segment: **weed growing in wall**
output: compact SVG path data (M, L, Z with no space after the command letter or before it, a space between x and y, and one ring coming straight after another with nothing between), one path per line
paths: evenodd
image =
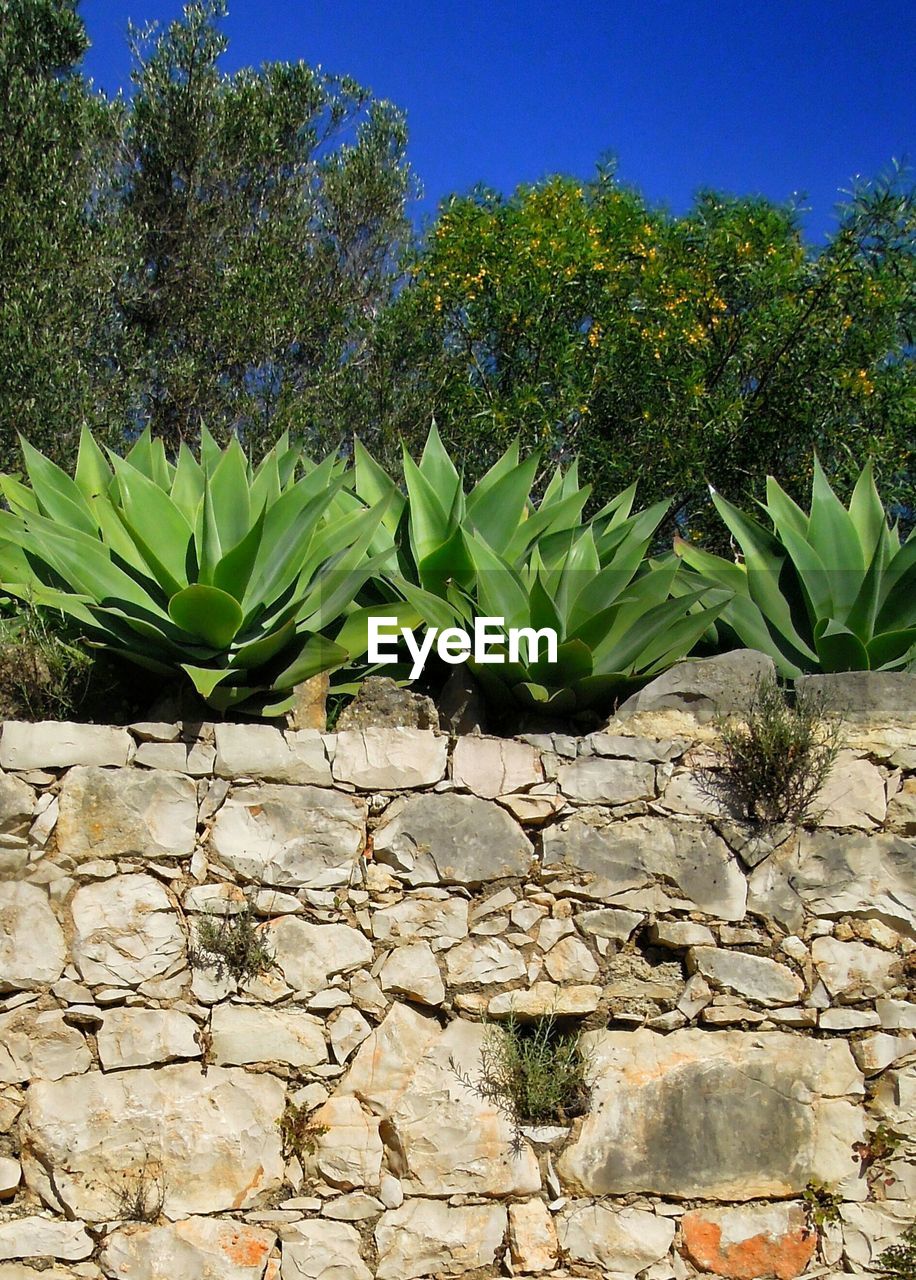
M913 1222L903 1236L901 1242L891 1246L881 1254L874 1264L876 1273L883 1277L891 1277L895 1280L916 1280L916 1222Z
M240 983L263 974L273 966L274 958L261 929L257 925L253 909L249 903L242 911L232 916L207 913L198 921L196 945L190 952L191 963L197 967L215 967L217 980L221 980L226 973Z
M761 824L816 822L819 817L813 806L834 765L842 744L841 719L826 710L823 696L800 689L791 703L773 677L762 677L742 713L717 721L721 766L707 772L702 782L706 790L724 803L738 820Z

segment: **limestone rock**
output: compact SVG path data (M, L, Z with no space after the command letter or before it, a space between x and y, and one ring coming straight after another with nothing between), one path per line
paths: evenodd
M796 687L821 696L827 708L842 716L849 724L887 724L900 723L911 727L916 721L916 676L908 672L856 671L803 676L795 680Z
M431 731L407 728L368 728L362 731L352 730L338 731L332 773L336 780L351 783L366 790L386 790L429 786L442 779L446 771L448 739Z
M332 1186L345 1190L363 1187L378 1189L384 1148L379 1133L379 1118L363 1108L355 1096L343 1095L330 1097L313 1115L314 1152L309 1158L316 1172Z
M635 1274L666 1256L674 1240L675 1224L672 1220L638 1208L617 1208L600 1202L595 1204L574 1202L561 1210L557 1218L557 1232L561 1247L571 1260L593 1264L615 1273Z
M273 1232L244 1223L203 1217L190 1217L178 1222L160 1225L133 1224L114 1231L106 1237L101 1259L104 1272L114 1280L226 1280L262 1280L269 1255L276 1237Z
M655 946L676 950L698 947L715 946L715 940L711 931L705 926L688 920L665 920L654 923L649 930L649 941Z
M482 798L493 799L498 796L527 789L543 781L543 771L538 750L528 744L508 739L464 736L459 738L455 744L451 766L452 778L456 785Z
M659 876L675 885L686 902L722 920L740 920L744 917L747 888L746 879L725 843L704 825L650 817L612 823L600 828L577 816L544 832L544 862L547 867L565 866L588 875L583 892L593 899L613 903L633 890L645 889Z
M798 1000L805 989L804 983L787 967L767 958L740 952L721 950L708 946L692 947L687 956L687 968L690 973L698 972L714 985L737 993L764 1004L791 1004Z
M885 995L892 990L899 978L899 957L860 942L842 942L828 936L815 938L811 946L811 956L818 974L831 995L843 1003L852 1003Z
M593 983L599 974L598 965L584 943L576 937L568 936L559 940L547 953L545 959L545 967L551 979L556 982Z
M5 721L0 742L0 769L23 771L38 769L67 768L73 766L123 766L127 764L132 745L132 739L126 729L107 726L62 722L31 722Z
M434 704L430 698L401 687L390 677L370 676L363 681L355 698L342 712L338 721L338 728L342 731L404 727L423 730L439 728L439 718Z
M655 795L655 770L653 765L632 760L617 760L599 757L582 757L571 763L560 767L557 776L562 793L576 802L620 805L643 799L653 799Z
M520 1021L532 1020L552 1014L559 1016L584 1016L597 1010L603 989L597 985L589 984L561 987L554 983L543 981L536 982L526 989L518 989L496 995L488 1002L487 1011L489 1016L496 1019L513 1015Z
M372 913L372 933L377 940L384 940L390 937L412 940L436 940L446 938L460 940L468 935L468 903L466 899L450 896L427 898L418 893L391 906L381 907Z
M92 985L106 984L118 987L137 985L155 977L171 975L186 965L185 937L176 914L162 885L151 877L143 874L130 874L81 886L73 897L71 908L74 928L73 957L83 979Z
M222 1003L214 1008L210 1028L213 1060L220 1065L241 1065L260 1062L278 1062L301 1068L311 1067L327 1061L327 1050L321 1021L298 1010L277 1009L230 1003Z
M342 924L316 925L296 917L287 916L270 922L265 929L265 936L274 954L275 966L286 982L299 995L313 995L325 988L332 976L371 963L373 956L371 943L357 930Z
M195 1038L197 1025L192 1018L176 1009L155 1009L122 1007L108 1010L104 1013L104 1021L97 1034L99 1060L104 1070L146 1066L181 1059L195 1058L201 1056L201 1048Z
M409 1280L434 1274L443 1277L460 1276L467 1271L492 1266L506 1231L507 1211L503 1205L470 1205L453 1207L436 1200L412 1199L399 1208L385 1213L376 1228L375 1238L379 1256L376 1280Z
M352 796L310 786L291 786L266 784L235 789L219 810L212 830L210 846L215 857L246 880L261 884L319 889L347 884L354 862L365 845L366 808L364 802Z
M22 882L0 882L0 993L21 990L36 990L59 980L66 961L66 950L63 932L51 908L46 892L37 886Z
M356 1008L344 1007L330 1027L330 1039L335 1060L340 1063L345 1062L356 1048L371 1034L372 1027Z
M904 834L910 836L916 835L916 777L909 777L904 780L901 788L889 801L887 809L887 819L888 825L899 830Z
M215 726L216 756L214 770L218 777L230 779L252 777L278 783L320 786L332 786L331 771L321 734L316 730L285 731L269 725L220 723Z
M31 787L21 779L12 774L0 773L0 844L20 843L27 837L32 820L35 803L35 793Z
M661 740L629 735L601 732L588 735L582 741L589 751L597 755L636 760L646 762L667 762L682 754L687 745L686 741L673 739Z
M864 1131L864 1113L851 1099L862 1097L863 1081L844 1042L823 1042L778 1032L752 1034L684 1029L665 1035L646 1030L586 1033L585 1040L591 1058L594 1083L592 1106L574 1143L563 1152L558 1169L568 1183L590 1195L620 1195L640 1191L677 1197L740 1201L797 1194L811 1178L841 1185L848 1198L861 1198L867 1192L850 1172L849 1151Z
M284 1232L280 1280L372 1280L372 1273L361 1257L359 1232L345 1222L322 1220L307 1220L296 1223Z
M453 985L463 985L472 983L484 985L508 982L525 976L526 966L521 953L500 939L494 937L480 939L472 938L460 943L446 953L446 964L449 982Z
M617 942L625 942L642 923L645 918L641 913L613 908L601 908L578 913L575 918L576 925L587 934Z
M19 1186L22 1174L21 1165L19 1160L3 1155L0 1159L0 1199L6 1199L15 1193Z
M821 827L872 829L884 823L887 811L885 779L876 766L848 751L841 751L822 789L816 797L814 807L820 815Z
M615 713L614 722L620 722L642 713L670 709L687 713L701 724L744 709L757 681L764 676L775 676L775 666L770 658L756 651L741 649L715 657L702 659L690 659L677 663L624 702Z
M916 932L916 841L889 834L838 833L829 831L804 832L798 841L787 842L755 870L749 881L748 909L759 915L770 917L792 930L802 927L806 910L818 916L835 919L847 915L875 919L910 933Z
M475 885L488 880L527 874L532 856L532 846L516 822L497 804L471 796L445 793L421 795L409 798L384 816L375 833L375 854L381 862L417 871L420 875L410 883L430 883L440 878L443 882Z
M513 1151L514 1131L506 1116L463 1081L479 1079L482 1071L481 1050L486 1035L501 1034L498 1030L455 1018L445 1030L392 1010L380 1028L362 1044L348 1073L340 1085L341 1095L356 1094L380 1114L390 1118L391 1136L396 1135L405 1168L399 1173L409 1194L444 1196L461 1193L490 1196L534 1194L541 1188L537 1161L527 1143L517 1153ZM393 1062L384 1061L385 1047L391 1046Z
M432 1006L440 1004L445 997L445 989L435 957L428 943L417 942L396 948L390 952L379 974L379 980L384 991L404 995L421 1003Z
M293 730L316 730L324 732L327 726L327 699L330 688L330 673L326 671L317 674L294 686L293 690L294 704L286 716L287 725Z
M195 845L197 817L197 788L194 780L181 774L164 771L123 770L119 771L94 767L77 767L68 772L61 787L59 816L56 831L57 844L61 853L77 862L135 854L156 859L183 857L192 854Z
M512 1262L515 1270L524 1274L538 1273L553 1270L557 1262L558 1252L557 1233L551 1216L543 1200L538 1198L510 1204L508 1211L509 1243Z
M776 1276L780 1280L792 1280L803 1273L813 1257L817 1244L817 1232L808 1228L804 1207L799 1202L752 1204L738 1207L716 1208L709 1207L690 1211L681 1218L683 1253L700 1271L726 1277L730 1280L756 1280L760 1277Z
M29 1089L22 1127L24 1171L28 1185L52 1205L58 1198L66 1212L96 1223L119 1215L119 1189L130 1189L146 1169L164 1191L164 1211L170 1218L249 1207L262 1194L280 1187L284 1170L278 1124L285 1102L284 1084L270 1075L253 1075L243 1070L211 1067L205 1076L196 1064L176 1064L156 1070L130 1070L35 1082ZM46 1174L54 1170L53 1186Z
M76 1261L88 1258L94 1250L94 1243L81 1222L57 1220L35 1215L0 1222L0 1260L23 1258L52 1258Z
M57 1080L66 1075L77 1074L88 1070L93 1062L84 1038L79 1032L65 1023L62 1014L56 1009L38 1011L32 1006L27 1006L0 1017L0 1084L23 1083L33 1079Z

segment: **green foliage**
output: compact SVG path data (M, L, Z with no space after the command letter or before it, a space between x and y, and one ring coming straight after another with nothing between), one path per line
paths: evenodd
M911 351L914 331L916 195L899 173L857 189L830 241L819 251L804 245L796 211L761 200L702 193L688 214L675 218L623 185L605 167L590 184L557 176L507 197L487 189L447 199L409 266L411 283L379 321L372 386L366 389L364 419L388 441L417 437L433 414L448 445L480 474L518 431L525 448L545 447L554 454L576 450L600 501L636 479L648 501L666 497L693 529L702 523L708 480L734 501L750 499L757 475L773 472L798 496L810 477L812 446L817 446L845 494L864 459L873 456L890 500L913 503L915 377Z
M469 662L491 700L564 714L602 703L683 658L715 619L728 594L702 585L693 594L671 595L680 570L676 559L661 566L645 558L666 509L663 503L631 515L635 486L618 495L586 522L581 517L590 491L579 487L576 463L565 472L557 468L538 503L531 497L539 461L537 453L520 462L517 445L512 445L470 492L433 427L418 466L404 453L406 498L363 450L357 447L355 490L367 501L387 499L385 564L400 573L396 586L426 625L472 627L474 617L504 618L505 630L553 628L558 636L557 660L551 663L533 642L522 643L517 660L492 666ZM506 632L491 652L509 657Z
M191 963L198 967L215 966L217 981L227 974L241 984L266 972L273 966L274 957L255 918L251 905L247 905L235 915L206 913L198 920L195 946L190 953Z
M67 632L57 615L38 609L27 600L20 609L12 609L0 618L0 717L38 721L55 719L65 720L78 718L89 687L93 666L92 658Z
M842 1196L829 1185L817 1179L811 1179L807 1184L802 1194L809 1229L822 1231L824 1227L841 1221Z
M896 1280L916 1280L916 1223L912 1223L904 1233L901 1242L891 1246L882 1253L875 1262L875 1271L879 1276L892 1277Z
M114 246L104 221L105 171L112 163L119 109L96 94L76 70L88 43L75 0L0 0L0 259L3 275L0 303L0 469L16 465L16 431L22 432L59 461L74 456L80 423L117 423L123 406L118 379L111 380L100 398L98 379L111 353L104 300L110 293Z
M309 1109L304 1105L299 1107L287 1098L284 1111L278 1121L283 1155L285 1159L296 1158L303 1161L316 1152L319 1137L328 1131L328 1126L309 1122Z
M74 479L22 442L29 485L0 476L9 511L0 512L0 578L9 592L64 611L77 621L87 638L126 659L165 676L184 674L211 707L278 716L291 707L296 684L347 660L350 653L323 633L345 613L374 566L366 551L385 508L355 511L345 520L327 521L325 505L344 481L332 457L297 479L298 454L283 438L254 469L236 439L222 452L204 431L200 464L184 446L175 465L167 461L162 441L143 433L125 459L110 451L107 461L89 433L83 432Z
M774 679L762 677L742 714L718 722L721 767L709 774L706 785L721 798L739 819L755 823L798 823L817 820L811 809L837 758L842 742L840 720L825 711L823 697L802 688L791 705Z
M744 555L739 564L678 539L675 549L704 582L732 589L734 596L722 613L721 624L738 642L771 655L782 676L793 677L805 671L888 670L911 666L916 658L916 531L902 544L897 528L889 528L869 462L858 477L848 508L843 506L815 458L810 511L806 512L769 476L766 500L762 505L772 525L771 530L714 492L715 507Z
M219 440L240 429L253 451L273 442L283 428L336 444L350 426L343 369L345 363L361 364L368 316L387 302L393 284L396 245L407 229L403 207L412 183L405 158L406 132L403 114L347 77L335 77L302 63L274 63L225 75L218 66L228 42L219 25L226 12L225 0L191 0L180 19L151 34L132 31L134 91L124 118L115 215L124 251L116 306L137 414L174 448L181 439L194 441L203 422Z
M563 1031L553 1013L530 1022L520 1022L512 1016L501 1024L490 1026L481 1048L481 1066L479 1080L470 1080L452 1063L452 1067L463 1083L505 1113L514 1124L518 1142L520 1126L525 1124L566 1123L587 1111L590 1098L589 1061L577 1031Z

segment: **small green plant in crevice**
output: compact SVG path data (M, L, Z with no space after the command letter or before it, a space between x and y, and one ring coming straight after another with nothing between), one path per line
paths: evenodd
M282 1152L285 1159L297 1158L301 1161L306 1157L313 1155L317 1148L319 1138L328 1131L329 1127L309 1121L309 1109L305 1106L298 1106L288 1099L278 1123L281 1141Z
M153 1168L148 1157L140 1167L122 1174L120 1183L109 1186L117 1203L117 1215L121 1220L144 1223L156 1223L162 1214L166 1197L166 1184L160 1167Z
M462 1083L499 1108L513 1123L516 1148L521 1144L520 1127L525 1124L566 1123L587 1111L590 1098L589 1061L577 1030L565 1031L553 1013L529 1022L520 1022L512 1015L503 1023L490 1026L481 1048L481 1067L479 1079L472 1079L451 1060L450 1065Z
M812 808L835 763L842 744L842 719L826 709L823 696L801 688L791 704L774 677L762 677L741 714L717 720L720 762L717 768L705 771L700 780L704 790L724 804L735 819L758 825L816 823L821 815Z
M217 980L221 980L227 974L240 983L259 976L269 970L274 965L274 957L256 920L253 908L249 903L235 915L207 913L198 920L196 946L190 950L191 963L197 967L215 967Z
M842 1196L827 1184L817 1179L811 1179L805 1187L802 1198L804 1203L808 1229L821 1232L826 1226L840 1222Z
M862 1141L853 1144L854 1157L860 1160L860 1175L866 1178L870 1189L874 1192L881 1192L894 1181L893 1176L888 1176L882 1166L893 1156L899 1147L902 1139L882 1122Z
M874 1264L874 1271L881 1277L891 1277L895 1280L916 1280L916 1223L914 1221L904 1233L900 1241L882 1252Z

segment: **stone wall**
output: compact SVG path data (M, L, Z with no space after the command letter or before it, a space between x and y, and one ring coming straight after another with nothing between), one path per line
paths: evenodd
M699 1272L736 1278L864 1271L916 1216L916 726L853 724L817 829L753 838L721 813L697 774L715 764L712 730L676 707L644 705L638 715L591 737L449 738L412 729L285 733L267 726L138 724L127 728L6 723L0 751L0 1280L103 1276L127 1280L404 1280L424 1276L540 1274L683 1280ZM594 1089L589 1113L572 1124L525 1129L519 1146L508 1118L475 1090L486 1023L514 1011L521 1019L554 1010L586 1027ZM276 965L244 984L188 961L200 912L239 912L251 901ZM289 1101L309 1116L309 1135L299 1155L284 1155L279 1124ZM806 1221L805 1187L824 1183L839 1212L817 1232Z

